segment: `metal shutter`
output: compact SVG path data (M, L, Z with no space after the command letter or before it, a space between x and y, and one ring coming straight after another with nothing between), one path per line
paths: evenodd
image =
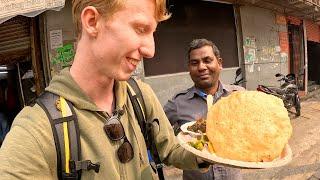
M30 45L31 47L30 38L30 22L29 18L21 16L17 16L7 21L2 24L0 24L0 64L11 64L16 62L17 61L26 60L25 56L30 56Z

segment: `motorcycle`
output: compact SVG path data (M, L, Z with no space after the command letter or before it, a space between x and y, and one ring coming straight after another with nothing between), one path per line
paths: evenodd
M279 78L278 81L283 82L278 89L278 87L269 87L262 85L258 85L257 90L265 93L273 95L282 99L285 107L288 111L289 112L294 114L298 117L301 113L301 107L300 98L298 94L299 91L297 86L295 74L289 73L291 74L285 75L278 73L275 76ZM290 110L293 106L295 109L295 113Z
M236 71L236 75L234 81L235 82L230 85L238 85L242 84L246 82L243 76L241 76L240 80L239 77L242 73L241 67L240 69L239 67Z

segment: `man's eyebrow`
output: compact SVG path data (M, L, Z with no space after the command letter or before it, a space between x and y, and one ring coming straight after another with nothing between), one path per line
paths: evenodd
M156 29L158 24L157 23L153 24L153 22L146 20L138 20L134 22L132 22L133 26L137 27L141 27L146 28L146 30L150 31L155 32Z
M193 59L189 59L189 63L191 61L197 61L201 59L197 59L195 58Z
M212 59L214 58L211 56L206 56L200 59L202 60L209 59L209 58Z

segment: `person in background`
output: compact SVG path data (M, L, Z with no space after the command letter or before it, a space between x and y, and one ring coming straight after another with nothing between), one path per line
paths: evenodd
M159 22L169 18L164 0L73 0L73 16L76 27L77 39L77 48L72 66L61 71L59 75L54 76L46 91L56 94L72 103L78 120L81 146L81 158L100 163L100 168L98 172L88 169L82 169L81 179L110 179L114 180L121 179L154 179L154 173L149 164L146 145L127 92L127 81L143 58L152 58L155 52L154 33ZM18 114L13 123L11 130L7 135L0 150L0 169L1 179L57 179L57 154L55 148L55 144L50 124L45 112L37 103L32 107L26 107ZM197 169L202 167L203 161L179 145L169 122L155 94L147 84L139 81L138 84L142 92L146 106L146 118L150 120L159 119L153 123L154 141L161 159L165 164L184 169ZM113 116L118 117L110 122Z
M6 100L5 95L6 97L6 92L7 88L6 81L2 79L0 79L0 147L5 137L9 130L8 119L7 113Z
M202 118L206 119L207 109L207 96L211 95L213 100L213 104L218 101L222 97L227 96L234 91L240 90L244 90L244 88L239 86L222 84L220 80L220 73L223 67L219 49L217 47L214 43L206 39L195 39L189 44L188 57L188 70L191 78L194 83L193 86L174 95L172 99L167 102L164 107L164 110L168 118L176 133L180 132L180 127L185 123L197 120ZM193 179L202 180L229 180L242 179L240 172L238 169L231 168L220 165L212 165L207 172L202 172L195 170L187 170L183 172L183 180L189 180Z

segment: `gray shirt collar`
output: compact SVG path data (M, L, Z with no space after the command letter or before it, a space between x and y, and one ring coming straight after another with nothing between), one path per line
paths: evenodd
M188 94L187 98L190 99L194 97L194 96L198 96L204 98L202 99L206 99L206 95L203 91L199 89L194 86L192 87L191 87L188 93ZM223 84L219 81L219 86L217 92L213 95L214 97L214 99L218 99L223 95L229 92L229 90L225 88Z

